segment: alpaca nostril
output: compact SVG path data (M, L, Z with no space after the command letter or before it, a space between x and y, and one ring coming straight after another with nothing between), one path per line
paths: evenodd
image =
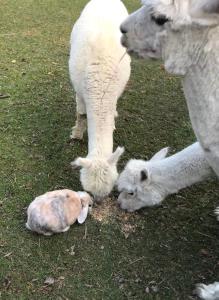
M126 34L127 33L127 29L122 25L120 26L120 30L122 34Z

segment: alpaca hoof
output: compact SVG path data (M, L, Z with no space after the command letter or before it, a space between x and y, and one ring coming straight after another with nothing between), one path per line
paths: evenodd
M72 161L70 164L71 168L74 170L79 170L82 168L76 164L75 165L75 161Z
M83 133L81 131L73 129L71 134L70 137L71 140L82 140L83 138Z

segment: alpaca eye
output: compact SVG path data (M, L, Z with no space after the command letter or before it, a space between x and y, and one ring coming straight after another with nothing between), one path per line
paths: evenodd
M133 196L134 194L134 192L130 192L127 194Z
M170 20L163 15L160 15L156 17L157 16L153 15L151 16L151 20L153 20L158 26L162 26L163 25Z

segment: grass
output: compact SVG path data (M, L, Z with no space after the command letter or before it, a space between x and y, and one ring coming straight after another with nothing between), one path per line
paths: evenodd
M0 241L0 299L138 299L170 300L195 299L191 292L197 282L211 282L219 279L218 240L218 225L212 211L217 206L218 184L213 181L196 185L168 198L160 207L145 209L131 215L120 211L115 204L117 192L113 192L111 202L103 205L107 210L103 219L91 216L83 226L73 225L69 232L48 238L29 233L25 228L26 208L35 196L54 189L65 187L80 191L79 173L70 170L69 163L79 155L85 155L87 150L87 140L73 144L68 143L71 126L74 124L75 100L69 80L68 69L69 38L72 26L87 0L62 1L54 0L1 0L0 13L0 93L10 95L10 98L0 99ZM191 127L179 79L168 75L164 72L160 62L156 63L132 60L132 75L127 88L118 105L119 116L115 136L115 146L124 144L126 151L119 165L120 171L129 158L148 158L162 147L171 146L173 154L195 140ZM126 0L125 3L131 12L137 7L135 1ZM44 282L48 277L52 277L50 286ZM104 213L104 208L98 208L100 215Z

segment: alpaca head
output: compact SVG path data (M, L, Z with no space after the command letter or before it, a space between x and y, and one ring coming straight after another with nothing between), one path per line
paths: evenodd
M165 66L168 72L184 75L188 66L184 66L191 53L188 53L190 44L194 42L194 31L199 40L203 38L202 36L208 26L217 26L219 23L219 0L142 0L143 6L138 10L129 16L121 25L121 31L123 34L121 42L127 49L130 54L135 54L140 57L145 58L153 58L157 59L162 57L165 61Z
M80 177L83 188L87 191L93 194L96 201L100 201L111 192L116 181L118 176L117 167L117 163L120 157L124 151L124 148L118 147L115 152L110 155L109 158L101 158L96 157L91 159L92 158L84 158L78 157L73 163L72 161L72 166L77 166L82 167Z
M157 184L159 174L154 174L153 169L153 164L159 162L160 160L165 158L168 152L168 148L164 148L157 153L152 157L150 161L137 160L133 159L128 162L124 170L120 175L117 183L119 192L121 192L118 199L118 202L121 208L126 210L132 212L146 206L152 206L160 203L164 198L162 191Z

